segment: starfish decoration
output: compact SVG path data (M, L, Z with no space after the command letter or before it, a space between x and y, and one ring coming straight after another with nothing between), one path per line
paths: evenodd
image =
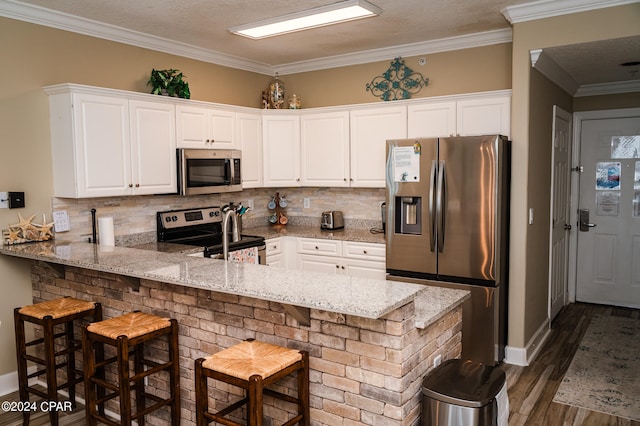
M46 240L47 240L53 237L53 230L54 222L47 224L45 214L43 214L43 220L41 225L35 225L40 228L39 235L41 239Z
M54 238L54 234L53 230L54 222L46 223L46 217L43 213L43 220L42 224L34 224L33 221L35 214L26 219L18 212L19 223L12 225L10 225L8 230L3 230L2 236L5 240L6 244L15 244L36 241L46 241Z
M21 229L23 234L26 234L29 230L33 228L34 226L32 223L33 219L35 218L35 214L31 216L27 219L23 218L21 214L19 213L18 212L19 223L14 225L10 225L11 228L19 228Z
M9 230L7 237L9 245L10 244L21 239L21 230L20 228L10 227Z

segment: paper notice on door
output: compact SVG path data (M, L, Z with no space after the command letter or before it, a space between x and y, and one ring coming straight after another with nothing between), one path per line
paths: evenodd
M394 147L392 159L393 163L393 177L395 182L420 182L420 151L415 149L414 147Z
M611 138L611 158L619 159L640 158L640 135L633 135L631 136L615 136Z
M598 162L596 166L596 190L620 190L620 186L621 162Z
M618 216L619 212L620 195L620 191L598 191L596 194L596 216Z

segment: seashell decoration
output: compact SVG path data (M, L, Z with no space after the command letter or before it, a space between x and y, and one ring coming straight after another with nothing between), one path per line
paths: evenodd
M46 218L44 213L42 219L42 224L37 224L33 223L35 216L35 214L26 219L19 213L18 213L19 224L9 225L9 229L3 230L3 236L5 244L11 245L37 241L46 241L54 238L54 222L46 223Z

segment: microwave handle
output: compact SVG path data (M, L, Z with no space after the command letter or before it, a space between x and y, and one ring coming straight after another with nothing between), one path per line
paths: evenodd
M233 175L232 177L233 170L231 162L233 160L229 159L225 159L225 184L231 184L231 183L233 179Z

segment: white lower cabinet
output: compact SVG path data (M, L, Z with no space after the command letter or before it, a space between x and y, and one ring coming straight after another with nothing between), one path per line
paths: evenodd
M386 274L385 269L385 248L384 244L305 238L297 238L297 269L332 274L342 274L350 276L384 279Z
M285 266L284 260L283 245L283 238L277 237L279 238L274 238L265 240L266 250L266 265L275 267L284 268Z

